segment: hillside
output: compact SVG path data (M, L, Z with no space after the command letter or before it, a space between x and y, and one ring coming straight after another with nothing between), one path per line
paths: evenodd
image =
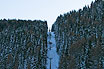
M91 3L91 6L86 6L82 9L80 9L77 11L74 10L63 15L58 16L55 22L52 27L52 31L55 32L56 43L57 51L60 56L59 67L59 69L104 69L104 1L100 0L96 0L96 1Z
M82 8L84 9L79 9L78 11L74 10L66 13L64 14L60 14L60 16L58 16L56 20L52 26L52 29L48 31L47 21L35 20L23 20L17 19L19 20L14 19L10 20L2 19L0 21L0 69L104 69L104 1L102 0L95 0L95 2L92 2L90 6L86 6Z
M0 69L44 69L46 68L46 64L47 50L47 32L48 28L47 27L47 23L46 21L34 20L35 21L27 20L9 20L3 19L5 20L0 20Z

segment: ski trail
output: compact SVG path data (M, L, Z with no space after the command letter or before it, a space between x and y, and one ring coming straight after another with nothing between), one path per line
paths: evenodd
M47 61L47 69L58 69L59 57L56 51L56 47L55 36L54 32L48 32L48 36L49 35L47 39L48 39L48 43L47 41L48 45L48 49L47 56L48 56ZM50 35L51 35L51 36L50 37Z

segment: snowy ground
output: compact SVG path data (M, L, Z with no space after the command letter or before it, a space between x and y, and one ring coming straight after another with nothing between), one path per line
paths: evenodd
M55 34L52 32L47 33L52 35L50 36L48 36L48 50L47 57L48 55L47 62L47 69L54 69L58 69L59 57L56 51L56 45L55 38ZM52 68L50 68L50 67L51 67Z

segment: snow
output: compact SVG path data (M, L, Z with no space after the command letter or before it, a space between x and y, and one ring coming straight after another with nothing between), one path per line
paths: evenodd
M47 41L48 45L48 49L47 58L48 56L47 61L47 69L54 69L58 69L59 57L59 56L56 51L56 45L55 36L54 32L48 32L48 35L51 34L51 36L48 36L47 40L48 38L48 43ZM50 67L51 67L52 68L50 68Z

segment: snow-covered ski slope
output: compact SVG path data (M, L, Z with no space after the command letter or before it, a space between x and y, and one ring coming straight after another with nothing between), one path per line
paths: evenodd
M48 32L48 36L49 35L47 39L48 39L48 43L47 41L48 45L48 50L47 57L48 55L47 62L47 69L58 69L59 57L56 51L56 47L55 36L54 32Z

